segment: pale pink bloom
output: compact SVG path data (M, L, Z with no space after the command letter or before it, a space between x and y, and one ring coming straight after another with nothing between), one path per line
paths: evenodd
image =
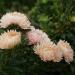
M51 43L45 42L41 42L41 43L34 46L34 53L38 55L40 56L38 57L42 58L40 59L46 62L47 61L60 62L62 59L62 54L60 50L59 50L55 44L54 45L52 41Z
M60 40L57 45L62 52L66 62L69 63L73 61L73 50L70 45L67 41L64 41Z
M17 30L11 30L6 32L5 32L0 35L0 48L3 49L10 49L14 47L21 42L21 33L16 31Z
M38 56L42 59L40 60L47 61L51 61L52 60L54 55L52 50L50 50L50 44L48 43L41 43L34 46L34 53L38 55L40 55Z
M26 15L23 14L18 12L10 12L12 13L7 13L4 15L2 17L0 21L1 21L0 26L2 28L6 28L10 25L13 24L17 24L18 25L23 29L28 29L29 28L31 23L30 22L26 16Z
M47 35L46 33L41 30L37 29L34 29L32 30L27 33L27 37L29 41L30 44L34 44L39 43L42 41L49 41L50 40Z

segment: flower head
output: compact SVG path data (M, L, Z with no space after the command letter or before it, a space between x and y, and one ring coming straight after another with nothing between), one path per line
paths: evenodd
M14 31L16 30L12 30L5 32L0 35L0 48L3 49L8 49L12 48L21 42L21 33L19 32Z
M46 33L41 30L37 29L34 29L32 30L27 33L27 37L29 41L30 44L34 44L39 43L44 40L45 41L49 41L50 40L47 35Z
M2 17L0 21L1 21L0 26L2 28L6 28L10 25L12 24L16 24L20 26L22 29L26 29L29 28L31 23L30 22L26 16L26 15L23 14L18 12L10 12L12 13L7 13L4 15Z
M64 41L60 40L57 45L62 52L66 62L69 63L72 61L73 61L73 51L70 45L67 41Z
M34 50L35 54L39 55L40 58L44 61L50 61L57 62L61 61L62 57L62 53L61 52L57 47L54 43L53 45L53 42L49 43L50 42L41 42L41 43L36 45L35 47L34 45Z

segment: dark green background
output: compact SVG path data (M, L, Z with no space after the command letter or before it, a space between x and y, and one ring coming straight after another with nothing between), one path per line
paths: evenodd
M37 28L39 28L46 32L52 40L56 43L61 39L68 41L71 45L74 51L75 49L75 22L72 22L71 20L71 16L75 16L75 0L0 0L0 17L7 12L13 11L17 11L22 12L28 16L30 21L31 21L32 25L33 25ZM0 75L57 75L75 75L75 58L74 56L74 61L69 64L67 64L63 59L61 62L57 63L49 62L45 62L41 61L41 60L38 56L34 54L33 47L28 45L28 42L25 35L22 35L22 43L14 48L15 49L5 50L0 50ZM7 30L7 29L11 29L15 28L15 27L9 27L6 29L0 29L0 33L1 33ZM16 30L19 31L24 31L17 27L16 27Z

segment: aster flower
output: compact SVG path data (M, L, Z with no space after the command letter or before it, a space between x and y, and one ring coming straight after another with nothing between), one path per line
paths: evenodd
M0 26L2 28L6 28L10 25L13 24L17 24L18 25L23 29L28 29L29 28L31 23L30 22L26 16L26 15L23 14L18 12L10 12L12 13L7 13L4 15L2 17L0 21L1 21Z
M41 30L33 28L32 29L32 30L27 33L27 37L29 41L30 44L34 44L39 43L44 40L45 41L49 41L51 39L49 39L47 34Z
M42 58L40 59L46 62L47 61L60 62L62 58L62 54L60 50L59 50L55 44L53 44L53 42L48 43L50 42L41 42L41 43L34 46L34 53L36 54L40 56L38 57Z
M21 42L21 33L16 31L17 30L11 30L6 32L5 32L0 35L0 48L3 49L8 49L12 48Z
M72 61L73 61L73 51L70 45L67 41L64 41L60 40L57 45L62 52L66 62L69 63Z

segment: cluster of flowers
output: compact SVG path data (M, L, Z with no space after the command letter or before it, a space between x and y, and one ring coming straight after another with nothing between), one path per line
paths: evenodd
M31 26L31 24L27 17L25 17L27 16L21 13L15 12L11 12L13 13L8 13L2 16L1 20L0 21L1 21L0 26L0 28L6 28L10 25L12 24L16 24L18 25L23 29L29 29L31 30L26 33L30 46L31 45L33 44L34 46L34 53L38 55L40 56L38 57L42 58L40 59L46 62L47 61L60 62L64 57L64 59L67 63L71 63L69 62L73 61L73 51L69 43L65 41L61 40L56 44L53 42L51 40L46 33L41 30L37 29L36 30L34 26ZM14 47L21 42L21 32L17 32L16 30L8 30L8 31L1 34L0 37L0 48L3 49L9 49Z
M34 53L38 55L40 56L38 57L42 58L40 59L46 62L47 61L59 62L64 58L67 63L71 63L69 62L73 61L73 51L70 45L67 41L61 40L56 44L55 43L50 40L52 39L49 39L47 34L41 30L33 28L32 29L32 30L27 33L27 38L29 39L29 43L32 44L34 44Z
M10 13L6 13L5 16L4 14L0 20L0 28L6 28L11 25L14 24L19 26L20 28L25 29L29 29L30 28L30 24L31 24L27 17L25 17L27 16L23 14L18 12L12 12ZM9 49L14 47L21 42L21 32L17 32L16 30L8 30L8 31L1 34L0 37L0 48L3 49ZM3 43L3 41L4 41L4 42Z

